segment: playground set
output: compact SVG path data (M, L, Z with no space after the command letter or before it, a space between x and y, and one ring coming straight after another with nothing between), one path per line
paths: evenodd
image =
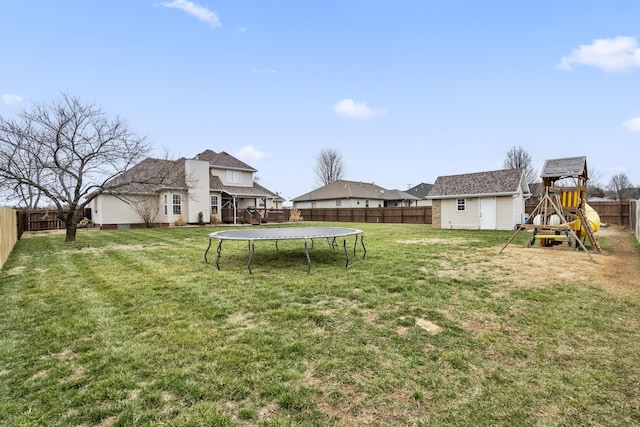
M543 181L543 190L540 201L524 223L519 226L516 231L502 248L500 253L511 243L517 234L524 230L533 232L527 246L533 246L537 240L541 246L550 247L565 243L569 246L575 245L583 250L592 258L584 243L588 240L592 249L599 252L600 246L594 234L600 226L600 218L597 212L586 203L588 173L586 157L556 158L545 162L541 176Z

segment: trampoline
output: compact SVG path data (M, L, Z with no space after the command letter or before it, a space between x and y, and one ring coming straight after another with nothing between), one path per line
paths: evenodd
M267 240L274 241L278 251L278 240L304 240L304 249L308 267L307 274L311 271L311 259L309 253L308 243L310 240L313 248L313 239L326 239L331 249L335 250L338 246L337 238L342 238L342 243L346 259L346 268L351 267L347 245L347 237L355 236L353 252L355 258L357 245L359 240L363 250L362 260L367 256L363 238L363 231L351 228L331 227L281 227L277 228L252 228L218 231L209 234L209 244L204 254L205 263L211 267L220 270L219 260L221 255L222 245L225 240L247 241L250 253L247 266L250 274L252 274L251 264L255 253L255 241ZM218 243L216 257L214 263L209 262L208 253L216 239Z

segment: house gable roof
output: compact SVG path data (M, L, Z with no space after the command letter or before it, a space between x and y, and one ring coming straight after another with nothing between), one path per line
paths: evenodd
M183 190L187 188L185 176L185 159L171 160L152 158L147 158L122 173L109 182L110 192L118 192L134 194L150 194L165 189L174 189Z
M420 199L423 199L427 197L433 186L433 184L423 183L421 183L407 190L406 192Z
M522 171L519 169L500 170L438 177L431 190L427 198L429 199L440 198L447 198L479 196L488 195L510 195L517 194L521 191L526 194L530 192Z
M244 170L245 171L256 172L257 170L233 156L225 152L216 153L211 150L206 150L195 156L194 159L208 161L212 167L216 167L226 169Z
M373 183L368 183L343 180L338 180L293 199L294 202L342 199L352 199L350 198L381 200L417 200L418 198L400 190L388 190Z
M111 187L119 192L133 194L152 194L164 190L175 190L188 191L189 187L186 176L185 167L185 158L174 160L147 158L121 174L112 180ZM224 185L221 179L217 176L209 173L209 187L211 191L217 191L236 196L270 198L280 198L276 194L254 181L251 186L234 186ZM209 162L210 167L257 172L255 169L225 152L216 153L211 150L207 150L195 156L194 159Z

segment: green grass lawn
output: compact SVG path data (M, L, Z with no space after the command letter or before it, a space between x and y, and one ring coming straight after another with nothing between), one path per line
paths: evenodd
M596 283L555 281L550 276L548 286L514 286L513 270L495 267L495 257L508 258L510 253L496 254L512 233L434 230L430 225L324 224L364 229L367 257L345 270L344 253L316 240L309 275L301 241L268 242L257 242L252 275L247 272L247 242L224 242L220 272L205 266L203 255L212 227L79 232L77 243L64 244L62 235L44 235L21 239L0 273L0 426L241 425L336 425L512 426L569 425L625 426L640 423L640 297L608 293ZM521 235L511 246L525 246L527 236ZM440 274L443 267L465 274Z

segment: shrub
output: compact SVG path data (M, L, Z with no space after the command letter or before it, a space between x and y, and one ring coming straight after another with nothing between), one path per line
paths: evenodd
M300 222L302 219L301 212L299 209L293 208L292 208L290 212L289 222Z

